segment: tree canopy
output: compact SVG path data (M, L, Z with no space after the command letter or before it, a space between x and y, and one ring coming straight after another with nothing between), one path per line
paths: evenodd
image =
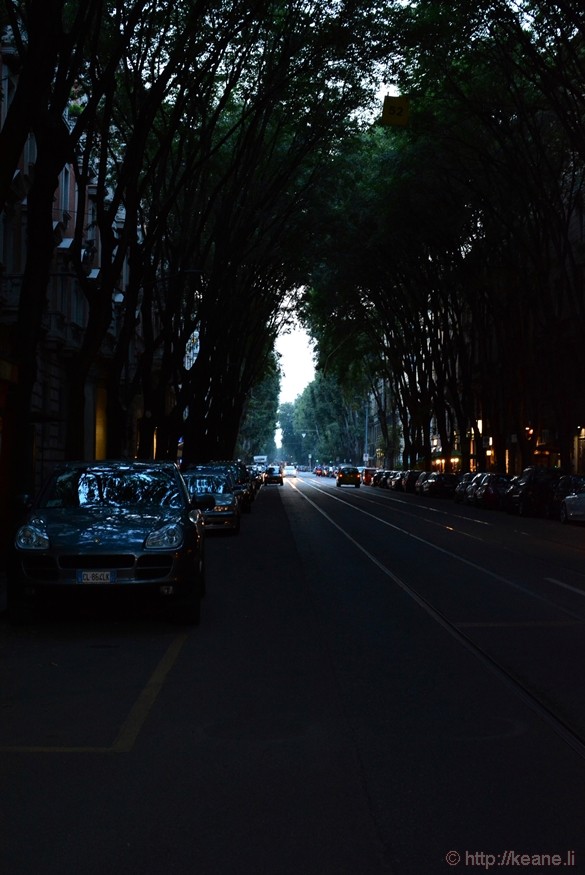
M157 453L173 457L181 437L186 459L232 456L235 448L263 445L266 423L256 417L253 398L274 417L274 340L294 308L317 340L320 372L310 394L279 416L297 419L292 432L317 435L313 405L320 405L319 454L355 458L362 445L360 413L366 391L376 396L381 379L392 388L391 412L401 417L405 464L431 459L432 438L439 436L445 454L458 447L468 462L472 436L481 461L488 436L501 466L531 459L537 435L549 434L568 463L572 437L585 416L585 396L580 379L585 302L583 293L584 69L583 13L570 3L514 0L451 4L429 0L320 3L309 0L217 3L204 0L4 0L3 19L19 78L0 135L0 195L9 219L14 201L13 178L27 135L33 131L37 149L34 176L27 180L28 256L23 276L14 352L21 379L10 403L23 431L30 418L47 285L54 246L51 217L59 173L67 162L74 168L79 202L70 263L89 310L68 388L67 453L75 456L82 447L87 383L117 318L116 349L104 362L108 402L108 454L120 453L136 403L142 407L138 453L151 454L155 430ZM380 125L380 80L410 101L410 124L399 129ZM98 279L92 274L91 229L83 226L84 204L91 198L100 242ZM141 355L127 374L139 332ZM388 429L388 412L380 402L380 426ZM288 453L305 455L307 446L289 446ZM26 465L27 449L23 442L19 464ZM330 431L323 426L331 403ZM248 429L257 420L258 440Z
M570 466L573 437L583 420L585 396L579 380L584 322L583 255L583 15L570 4L500 2L482 5L412 2L399 9L401 39L389 61L387 77L411 102L411 123L407 129L375 127L352 140L336 157L338 184L325 208L326 244L315 255L312 278L304 298L305 311L319 338L322 367L345 373L348 354L360 357L367 375L372 357L393 388L393 404L402 421L406 465L431 456L431 428L435 429L447 459L456 445L469 465L470 437L475 436L477 463L483 466L488 447L502 468L532 462L538 436L559 451L562 465Z
M151 453L156 429L158 454L174 456L180 435L188 459L231 456L251 391L268 373L275 338L304 278L304 243L314 231L314 197L336 145L361 123L360 111L372 99L376 69L384 52L389 25L384 4L265 0L230 3L157 0L49 0L4 0L19 76L0 137L3 158L0 191L3 204L10 205L12 178L29 131L35 135L37 156L28 194L28 258L21 287L19 324L14 349L21 379L13 402L16 421L25 426L30 414L45 295L53 250L52 201L61 168L68 162L74 167L79 201L70 266L88 303L88 316L68 387L67 454L77 456L83 446L86 386L94 363L108 340L116 297L119 326L115 354L106 362L108 454L120 452L133 397L143 398L139 453ZM100 238L99 278L89 271L88 228L82 226L83 205L90 196L95 202L95 226ZM136 336L137 312L144 352L130 381L122 380ZM25 465L29 449L23 445L21 463Z

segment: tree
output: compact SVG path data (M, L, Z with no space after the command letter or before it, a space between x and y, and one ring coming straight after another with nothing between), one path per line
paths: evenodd
M275 436L278 414L278 398L280 386L280 380L276 360L274 360L270 371L259 384L252 389L244 414L238 437L235 456L251 461L253 455L265 455L273 459L276 453Z
M19 380L8 400L15 431L22 437L16 444L11 492L16 495L24 483L30 489L33 481L32 460L31 402L36 376L36 364L50 268L55 246L52 222L53 198L58 185L58 177L64 165L73 161L75 151L95 122L98 108L104 96L114 85L116 71L141 17L151 5L144 0L131 4L91 2L78 3L56 0L46 3L31 0L30 4L7 2L7 9L21 69L16 90L0 134L0 149L7 157L0 176L0 191L3 205L7 197L7 174L11 179L17 165L25 138L33 130L37 152L34 177L28 193L27 258L20 292L18 321L14 339L13 357L18 368ZM84 78L91 84L85 105L73 124L69 124L65 115L77 82ZM76 269L82 274L80 228L75 248L78 258Z
M287 449L287 455L303 459L303 463L310 453L313 460L328 463L352 462L356 464L360 462L363 454L365 400L357 385L349 382L343 387L333 375L326 376L318 371L316 377L296 400L294 405L285 406L287 428L283 430L283 449ZM281 426L283 422L283 406L279 411Z
M353 142L338 161L338 184L322 224L332 230L317 258L306 306L310 321L324 337L326 355L344 362L348 348L355 356L357 336L368 336L373 354L385 362L401 415L407 463L430 454L428 423L433 416L446 454L456 430L465 461L469 458L469 435L474 432L481 466L482 433L492 435L503 467L506 437L516 433L526 463L534 447L523 443L526 425L556 430L564 463L569 457L570 436L583 406L581 389L571 379L570 361L581 361L576 342L582 331L584 299L577 244L584 168L574 138L549 97L551 71L566 51L576 61L574 19L553 16L553 4L546 4L544 19L535 16L535 31L518 31L527 22L505 2L479 7L418 2L403 5L400 48L389 67L402 91L411 95L412 127L401 132L375 130Z

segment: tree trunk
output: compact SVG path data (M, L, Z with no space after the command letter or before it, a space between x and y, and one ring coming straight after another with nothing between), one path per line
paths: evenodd
M9 402L12 406L8 414L14 423L15 433L20 437L16 443L12 469L11 490L13 497L24 489L28 492L34 488L34 432L31 415L33 393L37 375L37 351L42 335L42 321L45 310L50 268L55 246L52 223L53 197L57 187L60 162L56 161L54 153L44 154L40 145L34 184L28 196L27 257L19 300L19 309L13 356L18 368L18 383L15 392L10 395Z

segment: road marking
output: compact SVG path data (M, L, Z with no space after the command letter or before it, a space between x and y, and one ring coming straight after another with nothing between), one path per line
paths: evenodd
M428 616L436 621L450 636L456 640L471 654L478 658L481 663L509 687L530 710L543 720L557 735L581 757L585 760L585 743L575 731L526 688L519 679L509 672L483 649L429 602L389 569L372 554L295 485L300 495L348 540L420 607ZM423 539L412 536L426 544ZM449 555L448 551L436 548Z
M556 585L569 590L581 596L585 596L585 591L570 585L562 582L556 579L547 577L545 580Z
M410 532L342 499L336 495L329 494L329 490L318 489L320 493L333 500L341 503L355 511L373 519L383 525L457 561L505 585L515 589L532 598L553 607L557 610L570 616L576 620L580 620L579 615L561 606L556 605L548 598L532 591L519 584L485 568L446 549L438 546L427 540ZM344 533L343 529L339 526L295 485L293 486L299 494L325 516Z
M150 678L122 726L112 747L114 752L130 752L145 722L149 712L157 698L160 692L168 674L178 658L179 653L188 638L188 633L184 632L172 641L169 647Z
M422 508L429 513L444 516L455 517L460 520L467 523L471 523L488 528L493 528L493 523L472 517L462 516L453 510L447 511L441 508L419 503L417 506ZM378 490L380 497L385 496L385 500L393 504L401 506L400 511L403 515L419 519L419 516L401 508L408 508L412 506L411 503L395 496L391 493L386 496L386 490ZM325 489L319 485L310 481L305 481L306 484L325 495L329 495L329 490ZM361 501L380 506L380 502L366 496L361 493L359 500ZM444 525L426 518L425 522L434 525ZM465 535L469 537L475 537L466 533L459 531L459 535Z
M127 753L131 751L148 715L158 696L170 671L177 659L180 651L188 638L188 632L184 632L173 639L139 696L121 727L115 740L110 747L88 746L0 746L0 753Z
M581 626L585 621L571 620L565 621L509 621L485 622L481 621L475 622L453 622L459 628L529 628L564 627Z

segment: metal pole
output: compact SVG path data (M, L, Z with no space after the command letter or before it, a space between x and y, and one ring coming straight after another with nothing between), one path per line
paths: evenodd
M363 459L365 464L369 464L368 441L369 417L369 407L368 400L366 397L365 408L365 421L364 444L364 450Z

